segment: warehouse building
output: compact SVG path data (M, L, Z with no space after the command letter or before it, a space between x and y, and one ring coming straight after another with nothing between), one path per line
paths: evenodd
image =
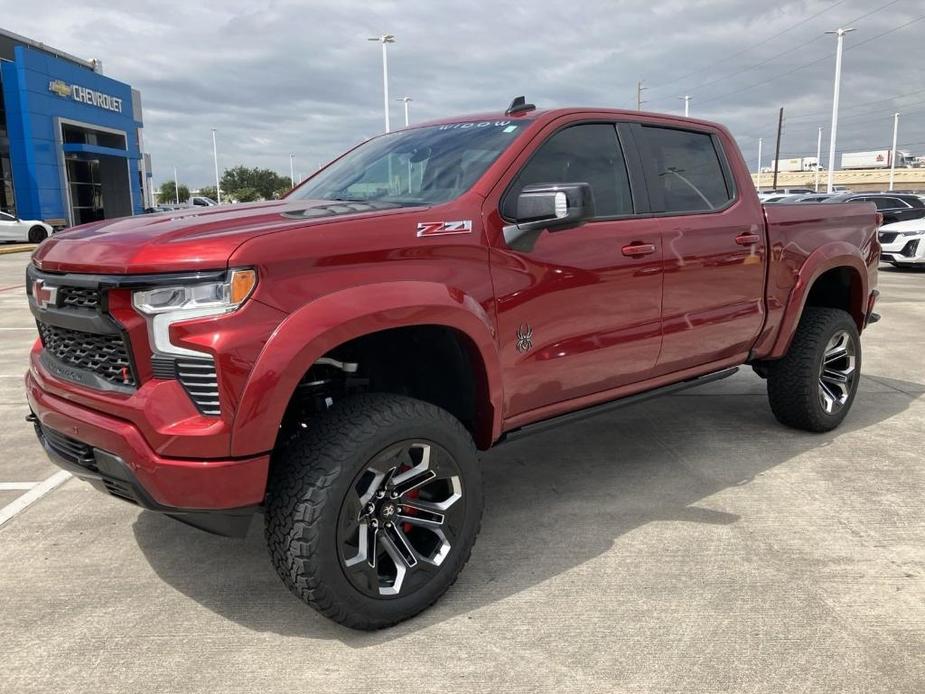
M126 84L103 75L100 61L86 61L0 28L0 205L0 209L24 219L41 219L55 226L67 226L140 213L151 204L150 158L143 154L142 128L143 124L140 93Z

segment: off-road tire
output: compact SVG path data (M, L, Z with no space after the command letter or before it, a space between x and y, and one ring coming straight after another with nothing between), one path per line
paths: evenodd
M432 605L451 587L468 559L480 528L483 500L479 464L471 435L456 418L436 406L404 396L374 393L357 395L344 399L310 421L307 428L283 442L272 457L265 516L265 535L271 559L280 577L295 595L330 619L355 629L372 630L388 627L413 616ZM422 587L408 595L378 600L359 591L346 577L336 538L340 508L356 477L375 456L397 442L412 439L426 441L439 445L452 456L459 469L464 487L465 519L460 533L436 574Z
M781 360L766 362L768 395L772 411L779 422L790 427L812 432L825 432L836 428L846 416L856 395L861 372L861 347L857 327L851 315L840 309L813 307L806 307L787 354ZM841 331L845 331L853 342L856 353L855 376L846 402L833 413L827 413L820 402L819 391L819 382L824 352L830 340Z
M29 229L27 237L30 243L39 243L47 238L48 234L46 229L37 225Z

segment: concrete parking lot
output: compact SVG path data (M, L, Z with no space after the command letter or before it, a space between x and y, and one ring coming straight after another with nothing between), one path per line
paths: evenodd
M862 390L843 428L829 435L813 435L784 429L772 418L760 379L745 369L733 378L501 447L484 456L487 502L482 533L467 569L441 603L419 617L390 630L366 635L328 622L287 592L270 566L258 522L245 541L217 538L110 498L71 478L0 525L0 692L269 692L668 691L691 692L925 692L925 396L925 274L884 269L880 277L882 321L865 334ZM27 422L21 376L35 331L21 288L28 254L0 256L0 508L19 503L58 471L45 459Z

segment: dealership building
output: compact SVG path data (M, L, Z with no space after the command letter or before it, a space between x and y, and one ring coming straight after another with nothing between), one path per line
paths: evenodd
M143 153L142 129L143 125L140 93L128 85L103 75L100 60L83 60L0 28L0 209L24 219L40 219L59 227L140 213L151 204L151 170L149 157Z

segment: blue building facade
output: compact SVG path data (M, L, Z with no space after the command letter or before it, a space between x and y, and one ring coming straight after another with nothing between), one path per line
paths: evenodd
M145 209L151 166L142 151L142 118L140 94L126 84L100 74L97 62L86 63L3 31L0 37L0 83L3 87L0 108L0 208L24 219L41 219L57 226L69 226L107 218L139 214Z

